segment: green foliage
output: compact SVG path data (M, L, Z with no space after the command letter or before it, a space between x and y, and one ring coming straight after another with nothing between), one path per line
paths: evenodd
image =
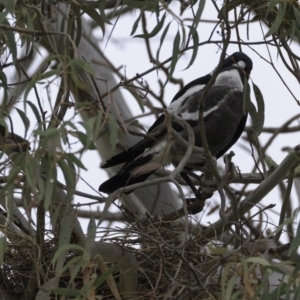
M192 66L197 56L198 50L199 38L197 30L193 29L195 28L191 26L189 26L190 30L190 36L192 37L193 43L193 51L191 59L187 67L185 68L187 69L191 66Z
M299 19L300 13L300 9L298 1L294 0L276 0L264 1L264 5L261 5L261 2L255 0L251 0L246 2L256 15L253 20L261 20L268 25L269 29L265 35L265 38L272 36L272 35L276 38L283 39L288 37L295 40L300 41L300 24ZM237 8L242 5L244 1L238 0L231 0L228 5L229 11ZM225 5L221 11L221 16L225 9Z
M172 76L174 72L175 68L176 65L178 60L180 47L180 33L178 30L173 43L173 48L171 64L170 69L168 74L167 79L165 82L164 86L166 85Z
M3 34L5 37L7 47L9 52L11 53L13 62L16 63L17 59L17 45L15 39L15 35L13 31L7 30L3 32ZM10 26L9 22L5 19L4 21L3 19L3 24L7 26L7 27L11 27Z
M158 47L156 55L156 61L159 62L159 54L162 46L164 42L166 36L168 32L169 28L171 24L171 22L169 22L167 26L165 28L161 36L160 41L159 47Z
M112 151L114 150L117 142L118 130L118 126L117 121L114 115L113 114L109 114L108 121L110 133L110 143L112 147Z
M297 293L299 293L299 283L296 275L299 270L299 264L294 268L289 266L289 262L284 263L270 262L260 257L247 257L249 258L236 257L239 261L227 264L222 273L222 293L225 297L223 298L228 300L235 299L264 299L268 300L283 299L297 299ZM282 274L281 280L276 288L270 288L270 278L275 275L273 273ZM242 285L242 292L239 287ZM292 274L289 272L293 269Z
M137 38L142 38L149 39L157 35L163 27L166 17L166 13L164 13L163 17L161 19L154 28L149 34L145 34L139 35L133 36Z
M267 6L266 15L265 13L265 17L266 19L271 11L272 10L276 7L274 6L278 4L282 1L278 0L272 0L268 3L270 4Z
M44 202L45 210L48 210L50 207L52 203L52 199L53 199L56 186L57 182L57 169L55 163L50 161L46 159L42 159L42 164L43 164L44 170L46 170L46 177L47 179L45 185L46 185L45 190L45 197ZM44 161L46 162L43 163L43 161Z
M139 107L144 114L145 111L145 107L141 97L140 94L137 93L136 89L129 86L125 86L124 89L128 90L134 98L139 106Z
M289 250L289 254L291 254L297 251L298 251L300 243L300 222L299 222L297 227L297 231L295 236L293 240L292 241L291 246Z
M88 14L91 19L96 22L96 23L101 29L104 37L105 33L105 21L107 24L107 18L104 13L104 19L101 14L91 7L87 5L83 7L83 11L87 14ZM104 12L102 9L100 12Z
M260 90L257 85L255 85L253 81L252 84L256 101L257 105L257 109L256 109L254 104L252 103L250 95L250 86L245 78L244 85L244 89L243 93L245 109L247 110L250 115L252 120L252 124L254 132L258 135L261 133L263 128L265 116L264 101L263 96Z
M95 220L93 214L89 222L87 233L87 237L85 245L85 250L84 248L87 258L87 259L91 259L91 252L95 245L96 233L97 228Z
M91 231L88 236L88 240L85 249L84 249L77 245L73 244L68 244L63 246L58 249L53 258L52 264L55 265L60 257L66 253L68 258L66 262L59 272L59 277L69 276L69 280L68 287L63 288L61 287L50 289L53 294L62 296L63 295L80 297L78 299L85 299L105 282L112 273L116 270L116 266L108 267L100 276L98 268L102 269L97 261L101 258L98 255L93 261L90 256L90 250L92 249L95 238L95 223L93 219L94 224L89 223L89 228ZM84 284L80 284L78 289L73 287L78 277L83 277Z
M1 236L0 237L0 263L3 264L5 253L7 249L7 237L3 235Z
M132 30L130 34L131 36L135 33L137 29L142 16L144 12L142 11L141 11L138 17L134 23L132 27Z
M24 133L24 137L28 136L27 135L28 130L30 125L30 121L26 115L26 113L21 110L17 108L15 108L20 116L22 120L24 127L25 131Z
M227 7L216 1L211 2L217 5L213 19L219 14L222 24L221 36L212 32L208 40L202 41L203 12L208 1L180 2L175 6L169 1L136 0L114 1L59 1L59 6L67 8L58 18L57 1L22 1L1 0L0 5L0 51L1 57L0 80L1 97L0 118L0 168L1 172L0 195L1 215L0 262L10 273L5 278L9 280L23 277L14 270L29 270L20 285L3 283L4 289L21 286L23 299L28 291L43 290L44 286L51 281L48 296L67 299L94 299L105 282L116 299L119 292L114 281L114 274L118 264L114 261L108 265L102 258L93 254L96 242L100 235L96 218L91 212L87 233L83 234L73 202L75 194L105 202L104 196L89 195L87 190L77 190L81 171L89 171L82 160L82 154L104 147L114 152L119 142L124 145L122 138L129 126L142 127L138 119L130 118L124 120L124 112L118 110L127 104L114 97L121 87L130 92L144 115L150 113L156 118L168 101L163 93L166 83L181 82L174 76L178 62L183 55L188 55L186 70L197 62L199 48L214 44L218 50L228 47L223 42L229 33L226 28L228 20L232 33L245 23L249 31L253 21L259 20L269 27L261 38L270 39L265 43L269 47L274 47L287 58L296 79L299 74L297 67L298 55L289 45L295 40L300 41L300 10L298 1L247 1L237 0L227 1ZM236 233L241 241L235 235L236 245L228 247L221 240L217 247L208 247L210 252L207 256L214 263L206 269L201 269L201 251L211 238L206 238L204 229L199 239L180 241L180 245L176 245L176 237L168 244L164 241L165 212L161 211L163 221L148 237L148 230L137 231L143 222L134 223L135 212L126 214L134 226L134 238L126 241L128 231L118 231L126 237L109 239L111 228L104 232L106 240L117 242L122 241L122 256L131 242L139 250L130 249L130 253L144 261L139 263L140 286L153 298L177 298L173 290L163 290L171 286L183 293L184 289L189 289L189 299L196 289L204 290L206 282L217 268L222 270L215 287L222 289L222 299L298 299L300 292L298 276L300 265L297 260L286 261L278 255L279 263L265 257L267 252L259 253L242 251L242 242L248 243L253 236L260 240L265 234L262 224L247 227L249 238L241 232ZM97 28L105 39L114 43L114 29L120 20L127 12L131 12L126 39L145 43L151 68L131 78L127 78L123 68L110 62L102 40L93 29ZM263 94L258 86L252 81L255 103L250 97L250 86L246 85L244 92L244 104L251 117L254 131L258 135L264 131L265 107ZM287 229L291 238L289 253L292 258L298 250L300 241L300 225L293 233L294 219L283 210L287 217L271 234L280 234ZM86 52L80 52L79 47L84 39L90 39L92 47L97 48L100 42L102 51L93 61L86 61ZM27 262L30 256L30 265L9 270L11 263L8 258L21 251L25 243L30 244L22 258ZM263 190L270 173L254 173L245 178L255 185L258 181ZM252 223L250 212L247 221L238 219L222 228L211 224L214 239L219 240L219 231L234 224ZM222 185L230 195L233 189L232 184L225 173L221 182L213 181L211 186ZM243 50L251 46L260 54L253 43L232 36L230 42L237 44ZM275 272L283 276L273 292L269 290L269 277ZM147 74L156 72L161 95L147 81ZM100 219L103 226L110 205L116 198L110 197L101 211ZM151 284L151 290L143 285L157 268L159 274ZM172 279L166 266L170 257L176 269ZM109 77L104 78L107 70L120 81L112 87ZM242 204L251 190L245 185L239 200ZM93 24L88 32L84 32L82 24L88 19ZM138 252L145 249L148 241L152 242L150 255ZM141 266L146 260L150 265L151 273L143 272ZM244 177L233 170L233 177L240 185ZM109 134L107 146L97 140L105 134ZM167 276L171 283L159 285L159 278ZM185 266L201 284L186 275ZM265 151L255 164L255 168L260 168L259 161L265 159ZM229 215L235 201L226 202ZM236 20L233 12L227 21L227 12L238 11ZM39 63L34 72L26 66ZM264 222L262 210L258 213L260 224ZM193 245L199 252L186 253ZM121 265L128 262L125 256L117 263ZM152 17L156 21L150 25L146 21ZM84 121L77 118L78 113L86 117ZM237 288L236 281L243 282L244 286ZM152 192L147 190L144 203ZM179 283L182 278L188 278L189 282ZM167 52L167 57L161 62L163 52ZM280 168L280 164L272 167L274 172ZM184 14L188 11L193 12L188 18ZM157 196L160 202L170 201ZM204 74L196 68L197 76ZM123 47L121 38L117 46ZM257 271L260 275L259 281L255 276ZM163 255L155 261L156 254ZM287 174L280 174L281 181ZM157 246L157 251L153 251L153 245ZM22 211L15 204L22 205ZM177 299L184 299L180 293ZM169 43L172 49L165 47ZM283 129L288 130L289 123ZM255 197L256 189L251 195Z
M153 12L157 10L157 6L159 1L155 0L146 0L142 1L138 0L125 0L125 4L132 8L136 9L152 11Z
M198 2L198 7L191 27L196 31L197 28L201 18L206 2L206 0L198 0L196 3Z
M266 38L277 32L280 26L281 26L285 16L286 8L286 2L284 1L279 3L279 7L278 12L274 21L271 27L268 32L267 32L265 36ZM268 12L267 13L268 15Z

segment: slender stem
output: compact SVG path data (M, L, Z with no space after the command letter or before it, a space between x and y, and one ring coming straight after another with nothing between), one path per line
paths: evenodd
M279 226L283 223L285 219L288 206L290 200L290 196L293 184L294 176L294 171L297 166L299 163L298 162L294 164L290 170L288 177L288 182L286 191L284 196L279 219L278 226ZM281 227L281 228L276 234L274 238L274 239L277 244L279 240L283 230L283 227Z
M300 161L298 150L299 152L298 148L297 151L293 151L289 154L286 157L273 173L268 177L244 200L239 204L238 209L241 213L243 215L251 210L255 206L283 179L297 161L298 165ZM224 221L220 220L210 226L205 230L203 230L203 236L202 241L205 242L209 239L221 234L223 230L223 222ZM226 215L228 221L235 219L232 211Z

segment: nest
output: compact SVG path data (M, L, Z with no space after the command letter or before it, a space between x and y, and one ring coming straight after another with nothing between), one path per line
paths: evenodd
M217 270L219 265L220 259L208 253L207 248L196 242L200 239L201 231L193 229L193 233L185 232L186 229L183 224L171 222L162 222L157 218L152 219L148 218L145 222L138 222L131 224L130 228L126 227L126 233L123 237L113 238L113 235L118 235L122 234L122 229L110 230L110 236L102 240L105 241L113 241L122 246L133 253L137 259L138 263L138 292L135 299L201 299L206 300L221 299L221 282L220 274ZM107 295L107 299L113 299L113 298Z
M1 269L1 288L10 292L11 295L16 297L16 299L21 299L26 292L30 280L37 269L43 270L44 272L48 272L52 259L57 249L57 238L50 238L50 233L45 231L44 236L48 236L47 240L45 241L42 249L36 245L36 243L33 239L26 235L19 235L7 245ZM37 256L43 256L43 265L39 266L37 263ZM45 281L41 279L42 284Z
M217 283L220 279L215 270L211 272L209 276L205 276L210 265L212 258L207 252L206 248L197 243L200 232L196 230L193 234L189 234L185 237L184 230L184 226L172 226L175 224L169 223L151 222L143 231L143 235L141 238L141 247L137 253L137 257L140 264L139 275L140 291L144 292L146 296L140 299L220 299L220 287Z
M197 242L200 238L200 230L195 230L191 233L185 234L186 228L180 223L164 223L157 219L148 218L145 223L137 222L131 224L125 229L105 229L107 233L101 240L105 242L116 243L122 246L124 250L133 253L138 263L138 289L135 299L221 299L221 281L220 274L217 270L220 265L220 259L208 253L207 248ZM55 276L52 260L58 248L58 240L48 235L48 239L45 243L42 251L43 259L43 266L36 266L36 255L40 255L38 248L28 236L22 236L16 241L8 245L2 268L2 288L9 290L18 299L25 296L29 281L37 267L42 270L43 276L39 275L40 287L47 281ZM99 296L103 299L115 299L109 286L104 279L102 284L94 289L94 294ZM84 279L83 269L77 273L72 283L72 288L79 290L84 286ZM70 279L72 275L70 271L66 271L60 276L59 288L70 287ZM102 274L95 261L90 261L88 268L99 278ZM113 277L118 286L119 280L119 272L117 267L112 264L106 263L108 268L114 267ZM68 251L65 264L79 254L75 251ZM58 296L53 294L52 299L65 299ZM69 297L68 299L85 299L87 298ZM39 290L37 286L36 293Z

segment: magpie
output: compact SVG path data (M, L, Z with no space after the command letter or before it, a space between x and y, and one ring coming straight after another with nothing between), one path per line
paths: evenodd
M199 106L205 87L213 76L214 71L189 83L176 94L166 110L166 114L161 114L148 131L147 135L139 142L125 151L112 157L100 165L102 169L125 163L117 174L100 185L99 191L109 194L122 187L145 181L156 170L169 164L178 165L185 154L186 148L178 140L171 136L168 127L168 116L177 115L186 121L193 128L195 140L195 146L202 147L199 123ZM238 140L244 129L247 117L243 104L243 95L244 79L248 80L253 66L252 61L247 55L241 52L235 52L224 60L222 67L205 99L203 116L206 136L211 154L218 159ZM192 153L185 167L189 170L201 170L206 158ZM187 131L178 123L172 120L172 127L183 139L187 140Z

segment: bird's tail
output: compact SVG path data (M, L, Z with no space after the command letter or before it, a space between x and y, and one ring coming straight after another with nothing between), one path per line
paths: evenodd
M101 164L101 168L107 168L124 163L129 162L127 161L133 160L140 155L143 151L143 150L134 151L134 147L131 147L131 148L116 155L111 157L111 158Z
M151 163L152 155L146 155L148 156L140 157L124 165L117 174L101 184L98 191L109 194L120 188L145 181L159 166L155 163ZM132 193L130 192L132 191L124 193L127 194Z
M142 182L146 180L153 172L149 172L151 173L144 174L137 177L131 177L118 174L117 174L101 184L98 191L110 194L116 190L133 184ZM130 192L125 192L125 194L129 194L133 191L128 191Z

